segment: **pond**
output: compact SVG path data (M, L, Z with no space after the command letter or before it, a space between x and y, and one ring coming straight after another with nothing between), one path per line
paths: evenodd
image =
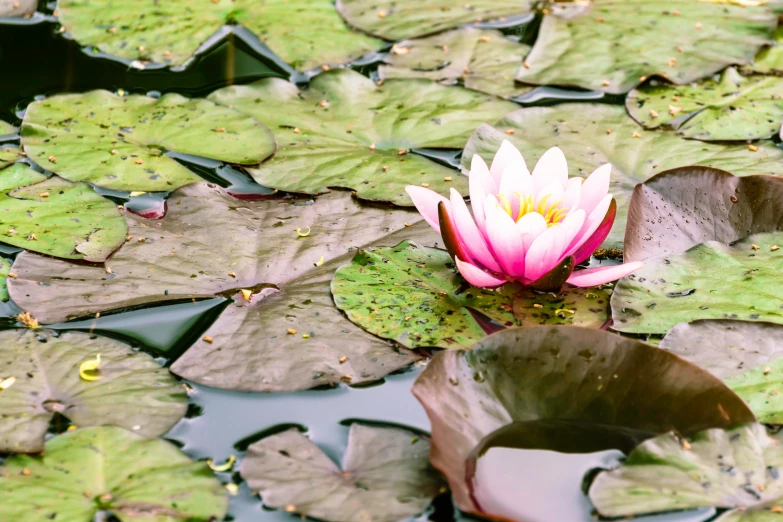
M0 1L0 521L291 521L297 518L337 522L454 521L480 519L544 522L632 519L647 522L768 521L783 517L780 435L783 380L783 181L783 58L779 0L581 0L559 1L340 0Z

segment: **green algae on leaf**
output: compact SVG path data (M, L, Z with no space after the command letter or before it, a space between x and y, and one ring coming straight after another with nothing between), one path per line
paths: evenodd
M350 188L363 199L393 202L398 205L413 206L404 189L405 185L426 183L431 189L447 195L450 187L467 193L467 178L410 150L418 148L462 148L473 129L482 122L494 120L518 106L488 95L458 87L446 87L424 80L388 80L380 87L368 78L352 70L338 69L319 74L312 80L308 89L300 91L294 84L275 78L268 78L246 86L233 86L218 90L209 96L210 100L233 107L261 121L274 130L279 146L277 153L265 163L247 170L257 182L265 186L296 193L321 194L332 188Z
M269 288L248 301L239 295L194 345L171 365L171 371L188 380L218 388L248 391L291 391L341 383L355 385L377 381L385 376L418 360L419 356L405 349L398 349L352 323L335 306L330 289L330 285L336 270L350 260L354 253L349 251L319 266L312 266L280 287L280 292ZM439 236L425 223L421 221L373 241L373 245L392 245L404 238L416 238L421 241L436 240ZM247 339L268 339L267 343L247 342Z
M629 206L626 233L624 240L624 260L637 261L664 253L681 252L706 241L714 240L729 244L751 234L776 231L783 228L783 178L765 175L736 176L724 171L708 167L689 166L663 172L636 186Z
M450 0L428 0L424 2L420 0L337 0L336 4L338 12L352 26L364 32L392 41L429 35L466 24L500 18L529 14L533 9L533 0L526 0L511 2L504 0L474 0L469 3L461 3Z
M609 303L612 292L611 286L582 288L566 285L557 293L544 293L522 289L515 296L513 304L513 310L515 317L521 326L550 325L572 325L593 328L601 328L609 319Z
M783 326L772 323L721 319L717 320L699 320L689 323L681 323L670 330L663 339L660 346L700 366L722 380L748 404L760 422L770 424L783 424L783 397L780 393L783 382L783 354L780 349L783 344Z
M455 348L468 348L485 336L486 332L474 315L477 311L502 327L519 325L512 311L514 296L519 289L517 285L508 284L495 291L470 286L456 271L452 258L445 250L423 247L409 241L404 241L395 247L359 251L351 262L337 270L331 285L336 306L344 311L350 320L373 334L395 341L409 348L426 347Z
M92 522L100 511L108 512L122 522L174 522L183 520L202 522L223 519L228 509L227 493L205 462L194 462L172 444L161 439L147 439L119 427L92 427L80 429L57 436L47 442L45 452L38 456L18 455L8 458L0 468L0 486L6 501L0 504L0 519L30 522L61 520L71 522Z
M108 0L59 0L57 7L61 24L81 44L94 46L106 53L130 60L150 60L154 62L178 66L186 65L191 61L195 52L226 24L241 24L255 34L279 56L295 68L305 70L324 64L337 64L346 62L380 48L383 42L349 29L335 11L333 3L328 0L300 0L295 4L282 0L219 0L194 3L190 0L169 0L163 4L153 1L136 1L118 4Z
M783 290L780 274L783 270L783 250L777 245L783 245L783 232L754 234L729 246L717 241L707 241L681 253L663 254L645 260L645 266L617 283L611 302L614 330L625 333L643 334L663 334L679 323L699 319L730 319L766 321L783 324L783 312L780 301Z
M0 353L0 380L13 377L15 383L0 392L0 451L29 453L43 451L45 436L54 415L60 414L79 427L105 425L120 426L145 437L156 437L165 433L185 415L187 404L186 392L171 375L150 356L112 339L79 332L55 333L45 330L7 330L0 333L3 349ZM100 366L95 380L87 381L80 377L80 367L83 362L96 360L100 356Z
M764 522L778 520L783 502L783 480L779 471L783 465L783 447L767 434L763 425L754 423L727 430L715 428L703 431L686 440L670 432L646 441L632 451L619 469L599 473L589 488L589 497L601 515L614 518L706 507L714 507L726 509L714 522Z
M428 37L398 42L384 60L384 65L379 65L378 72L380 79L405 78L425 78L447 85L460 83L467 88L506 98L511 98L528 92L534 87L515 84L514 78L523 58L531 50L529 46L510 39L497 30L483 30L467 27Z
M394 522L412 517L422 512L441 491L444 485L443 479L430 464L428 457L430 445L427 439L414 432L400 428L352 423L350 429L346 451L340 467L302 433L294 429L271 435L250 446L239 471L252 490L259 492L265 505L327 522Z
M544 17L536 43L517 76L518 81L535 84L574 86L617 94L628 92L643 79L656 74L678 84L686 84L716 73L730 65L750 63L761 47L772 40L778 17L766 6L717 5L711 1L675 0L593 0L589 2L564 3L554 7Z
M508 329L492 335L477 343L471 351L449 350L437 353L415 383L412 390L427 412L432 428L431 462L447 476L458 507L476 514L477 509L466 484L466 459L482 439L496 430L513 422L566 419L660 433L674 429L684 433L691 433L714 426L727 427L756 420L743 401L718 379L702 369L664 350L603 331L572 326L540 326Z
M521 151L529 165L533 165L550 147L560 147L568 156L570 175L588 176L596 167L608 162L613 165L610 191L618 201L618 214L607 244L619 247L626 229L626 215L631 192L637 184L660 172L685 165L700 165L716 167L743 175L758 174L783 175L783 152L772 143L760 142L757 151L750 151L747 145L715 144L683 139L672 132L644 130L628 115L623 107L602 104L568 103L552 107L523 108L508 114L494 125L480 125L468 141L462 156L463 168L467 169L474 154L478 154L486 160L491 160L503 140L507 139Z
M26 164L18 163L0 172L0 238L3 242L28 250L61 258L99 262L104 261L126 238L128 228L124 218L111 201L99 195L86 183L72 183L55 176L48 177L33 170Z
M241 165L258 164L275 151L275 141L269 129L257 121L238 112L203 99L189 99L176 94L168 94L158 99L141 95L119 96L107 91L92 91L87 93L57 95L28 105L22 125L22 144L29 157L45 168L71 181L86 181L105 188L128 191L168 191L201 179L165 153L170 152L185 153Z
M720 80L708 79L692 85L675 86L657 82L643 86L630 92L626 99L626 106L630 115L648 130L662 127L675 129L679 135L689 138L708 141L752 140L769 138L779 133L783 116L783 78L772 76L759 76L743 77L732 67L722 73Z

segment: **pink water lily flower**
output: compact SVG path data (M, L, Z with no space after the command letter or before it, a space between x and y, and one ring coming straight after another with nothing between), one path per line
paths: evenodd
M597 168L586 180L575 176L569 179L566 159L560 148L551 148L540 158L531 175L520 152L509 141L503 141L489 169L483 159L476 155L472 158L469 185L472 216L462 196L452 188L450 200L424 187L410 186L406 189L416 207L428 223L440 233L461 274L472 285L480 287L497 287L509 281L517 281L538 290L556 291L566 282L579 287L595 286L624 277L643 265L638 262L573 271L574 267L591 256L607 236L615 219L617 206L609 190L611 165L607 164Z

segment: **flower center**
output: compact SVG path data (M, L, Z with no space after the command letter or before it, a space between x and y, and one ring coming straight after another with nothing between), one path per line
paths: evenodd
M562 201L549 202L550 194L546 194L536 205L533 195L522 196L520 193L514 193L519 202L519 209L515 217L513 208L508 198L505 194L497 194L497 197L506 213L513 219L518 222L526 215L530 213L537 213L543 216L548 227L561 223L568 214L569 209L561 206Z

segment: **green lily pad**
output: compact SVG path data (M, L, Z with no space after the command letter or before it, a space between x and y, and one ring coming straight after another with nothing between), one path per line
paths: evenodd
M381 47L383 42L349 29L335 11L333 3L328 0L301 0L295 6L285 0L269 0L260 3L253 0L223 0L193 3L188 0L167 2L164 7L153 1L124 3L120 7L109 0L59 0L57 6L61 24L81 44L94 46L106 53L130 60L147 60L172 65L186 65L192 60L194 52L225 24L240 23L255 34L279 56L297 69L305 70L324 64L337 64L349 61Z
M743 68L744 71L761 74L779 74L783 73L783 27L778 27L775 34L775 41L760 51L753 62L753 63Z
M330 287L336 271L353 257L353 252L347 252L318 267L313 266L289 281L278 291L269 288L248 301L239 295L195 344L170 367L172 372L191 381L219 388L246 391L293 391L341 383L355 385L377 381L392 372L419 360L419 356L405 349L396 349L387 342L367 332L347 319L335 305ZM420 221L410 227L406 227L372 242L373 246L394 245L404 237L431 242L440 239L428 224ZM269 339L268 343L259 344L259 339ZM236 365L236 360L243 360L241 365Z
M268 78L247 86L226 87L211 94L209 99L248 114L274 129L279 145L277 153L262 165L248 170L255 180L262 185L290 192L313 194L327 193L331 187L354 189L361 199L388 201L405 206L413 205L404 189L405 185L427 183L432 190L446 195L452 186L467 195L467 178L422 156L409 152L416 148L462 148L475 127L485 121L491 121L516 108L515 104L462 88L441 86L424 80L389 80L380 87L368 78L347 68L321 73L313 79L308 89L301 91L293 84L277 78Z
M21 151L18 147L14 146L0 146L0 170L12 164L23 157Z
M618 94L628 92L644 78L654 75L661 76L677 84L686 84L716 73L730 65L750 63L761 47L773 39L778 17L767 7L747 7L708 1L670 0L593 0L589 4L584 2L567 3L551 8L550 14L545 15L536 42L517 76L517 81L543 85L551 84L572 86Z
M0 343L3 347L0 357L0 379L15 377L15 383L0 392L0 452L38 452L43 450L45 436L53 416L58 413L66 417L79 427L103 425L120 426L145 437L156 437L168 432L184 415L187 408L187 398L184 390L171 375L150 356L112 339L76 332L57 334L49 331L7 330L0 333ZM80 375L80 364L95 360L99 355L100 365L96 380L85 380Z
M550 325L572 325L593 328L601 328L609 319L609 304L612 291L611 285L596 287L583 288L567 285L557 293L541 293L523 289L515 295L513 306L514 315L521 326Z
M95 427L81 429L60 435L47 442L45 453L40 456L15 455L9 458L0 469L0 484L6 501L0 504L0 519L33 522L60 520L72 522L91 522L100 511L109 512L122 522L174 522L184 520L199 522L222 519L226 515L228 504L226 492L205 462L194 462L168 442L157 439L147 439L118 427Z
M648 130L663 127L676 129L677 133L685 137L707 141L752 140L769 138L778 133L783 119L783 99L780 94L783 89L783 78L771 76L760 76L744 77L738 74L734 68L729 68L722 75L720 80L710 79L691 85L677 86L658 83L650 84L631 91L626 99L626 106L630 115Z
M7 302L10 298L7 288L7 281L8 275L10 271L11 263L8 259L4 258L0 258L0 301Z
M779 471L783 464L783 448L767 433L762 425L753 423L729 430L711 429L695 434L689 442L669 433L644 442L630 453L622 466L615 470L600 472L589 489L590 498L600 514L609 517L621 517L702 507L716 507L728 510L716 518L714 522L765 522L779 519L783 498L783 480Z
M423 247L408 240L394 247L359 251L350 263L338 269L332 282L332 291L335 303L351 321L372 333L383 338L391 339L409 348L425 347L456 348L468 348L487 334L474 315L477 311L502 326L513 326L519 324L512 311L513 296L520 290L517 285L506 284L497 291L472 287L459 275L449 254L444 250Z
M739 177L718 169L692 166L674 169L657 175L636 187L629 206L626 234L624 242L624 260L637 261L663 253L683 252L700 243L713 240L729 244L751 234L776 231L783 228L783 178L764 175Z
M623 107L601 104L570 103L551 107L524 108L511 113L493 125L482 125L476 129L465 148L462 159L464 169L468 168L474 153L490 161L504 139L508 139L521 151L528 165L533 165L549 148L557 146L563 150L569 163L570 175L588 176L596 167L608 162L613 165L610 191L618 201L618 213L607 243L611 246L619 246L624 235L630 195L637 184L660 172L684 165L700 165L716 167L743 175L758 174L783 175L783 152L771 143L761 142L755 152L748 149L747 145L714 144L682 139L672 132L646 131L627 115Z
M723 319L758 320L783 324L783 310L780 303L783 287L779 274L783 271L783 249L776 248L778 244L783 245L783 232L754 234L729 246L717 241L707 241L683 253L665 254L646 259L645 266L618 282L611 301L614 330L625 333L663 334L679 323L699 319Z
M512 2L505 0L476 0L466 4L454 2L450 0L430 0L423 2L416 0L336 0L338 13L351 25L361 31L392 41L429 35L466 24L513 16L529 14L533 8L533 1L527 0Z
M0 17L20 17L33 14L37 10L38 4L38 0L0 0Z
M32 251L67 259L80 259L93 262L102 262L120 245L125 241L128 229L125 219L111 201L99 195L86 183L75 184L54 176L49 178L33 170L26 164L18 163L0 172L0 238L3 242Z
M783 397L779 394L783 380L783 353L780 348L783 344L783 326L773 323L730 320L698 320L691 323L680 323L667 333L660 346L700 366L722 380L738 394L749 405L760 422L770 424L783 424Z
M506 98L511 98L529 92L534 87L517 85L514 78L523 59L531 47L507 38L499 30L483 30L467 27L424 38L402 41L396 44L384 60L385 65L379 66L378 72L380 79L405 78L425 78L447 85L461 83L467 88Z
M756 419L740 398L708 372L664 350L599 330L567 326L540 326L508 329L492 335L477 343L471 351L449 350L437 353L415 383L412 390L427 412L432 428L431 462L447 476L458 507L474 514L477 510L466 483L466 460L484 437L513 422L565 419L660 433L675 429L689 434L712 426L727 427Z
M9 123L4 121L0 120L0 136L9 135L15 134L17 132L17 128Z
M399 428L365 425L353 423L350 428L347 447L341 468L299 430L292 429L265 438L249 447L240 471L250 488L259 492L266 506L329 522L395 522L420 514L445 485L443 479L429 463L429 441L414 432Z
M57 95L28 105L22 127L22 143L29 157L44 167L71 181L86 181L111 190L168 191L201 179L165 153L170 151L195 155L242 165L257 164L275 151L275 142L270 130L257 121L233 110L202 99L188 99L176 94L169 94L157 99L141 95L121 96L105 91L94 91L83 94Z

